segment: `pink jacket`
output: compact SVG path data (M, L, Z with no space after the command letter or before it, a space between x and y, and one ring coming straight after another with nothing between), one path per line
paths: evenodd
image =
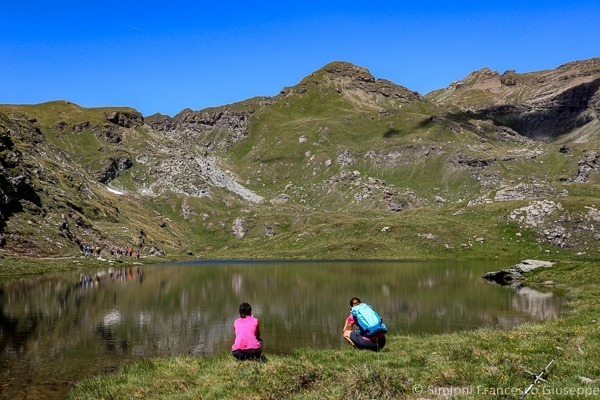
M259 332L259 320L253 316L247 316L243 318L237 318L234 323L234 331L236 335L235 341L232 347L232 351L239 350L257 349L262 346L258 340Z

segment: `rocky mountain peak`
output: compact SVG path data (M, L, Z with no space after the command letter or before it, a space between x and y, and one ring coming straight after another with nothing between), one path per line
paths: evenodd
M498 71L493 70L487 67L485 67L481 69L470 74L467 78L467 79L472 78L479 80L483 80L498 77L499 75Z
M321 69L317 71L311 75L322 73L330 74L329 75L334 78L339 77L348 77L355 80L366 82L375 82L376 80L374 76L370 72L368 69L346 62L341 61L337 61L328 64Z
M480 89L484 90L489 89L500 84L500 76L498 72L491 69L487 67L481 69L473 72L463 79L459 81L452 83L448 90L452 90L453 91L462 88L476 89L474 90Z
M328 64L307 76L296 85L292 87L287 87L282 90L280 95L284 97L293 94L302 95L308 92L312 92L317 91L321 93L329 93L333 91L350 98L352 102L356 102L357 97L365 99L365 102L373 106L380 102L383 99L389 98L404 103L408 103L417 100L423 100L421 95L402 86L396 84L388 80L375 78L368 69L353 64L348 62L336 61ZM378 100L366 100L364 95L373 96Z

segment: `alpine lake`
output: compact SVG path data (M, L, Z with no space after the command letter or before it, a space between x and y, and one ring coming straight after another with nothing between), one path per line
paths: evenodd
M307 347L327 349L345 346L341 333L350 310L349 299L355 296L374 307L382 317L391 334L431 334L491 327L506 329L528 322L559 318L565 299L560 293L539 291L526 287L508 289L482 280L483 273L510 267L514 262L448 261L331 261L202 261L172 264L145 265L123 262L101 269L85 269L0 280L0 399L61 399L66 397L73 384L87 377L116 370L121 365L148 357L165 357L182 354L204 357L230 351L234 339L233 326L241 302L252 304L254 316L260 319L265 356L270 353L287 354L294 348Z

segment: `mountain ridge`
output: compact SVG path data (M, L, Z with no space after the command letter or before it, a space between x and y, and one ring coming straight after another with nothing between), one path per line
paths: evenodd
M600 58L564 64L556 69L522 74L481 69L445 89L422 95L387 80L375 78L367 69L344 62L331 62L272 97L257 97L227 105L199 110L184 109L172 117L160 113L145 117L128 107L83 108L64 100L36 105L0 105L0 200L0 253L45 256L75 254L83 243L96 243L106 248L123 243L139 245L148 253L196 254L203 257L252 255L259 257L354 258L445 257L506 256L520 250L597 254L591 243L598 240L600 165L597 148L600 141ZM453 236L439 223L454 226Z

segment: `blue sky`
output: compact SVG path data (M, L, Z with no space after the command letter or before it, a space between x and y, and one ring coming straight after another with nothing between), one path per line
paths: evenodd
M385 78L423 94L448 85L475 70L486 67L502 72L507 69L528 72L554 68L566 62L600 56L600 1L424 1L347 1L276 3L256 1L236 2L171 1L167 2L109 0L102 2L43 1L5 2L0 15L0 104L29 104L61 99L71 101L85 107L112 106L131 106L148 115L157 112L173 115L185 108L199 109L227 104L256 96L275 96L283 87L294 85L307 75L332 61L343 60L368 68L377 78Z

